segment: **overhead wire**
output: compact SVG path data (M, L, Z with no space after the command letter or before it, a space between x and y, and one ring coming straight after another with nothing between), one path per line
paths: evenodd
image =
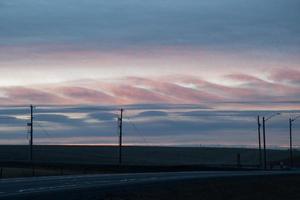
M150 142L149 144L145 137L142 133L137 127L134 123L133 120L132 121L130 117L127 117L128 121L127 119L128 122L138 134L142 139L144 144L146 144L150 145Z
M51 137L49 133L40 123L36 122L35 122L38 126L38 127L42 128L41 129L44 133L45 134L49 137Z

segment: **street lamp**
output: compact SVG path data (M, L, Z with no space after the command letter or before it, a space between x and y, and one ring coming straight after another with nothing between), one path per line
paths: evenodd
M289 133L290 139L290 168L293 168L293 150L292 135L292 123L298 119L299 117L300 119L300 115L293 118L290 118L289 121L289 127L290 133L289 131L290 135Z
M266 133L265 123L271 119L272 118L276 116L282 114L280 113L276 113L272 115L266 118L267 117L263 117L263 139L264 155L264 168L266 171L267 167L267 159L266 144L266 135L265 131Z

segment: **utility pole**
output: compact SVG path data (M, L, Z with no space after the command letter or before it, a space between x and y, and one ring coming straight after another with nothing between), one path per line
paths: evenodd
M259 114L257 118L258 132L258 136L259 150L259 166L262 167L262 156L261 141L261 128L260 117Z
M290 133L289 131L290 141L290 168L294 167L293 166L293 141L292 134L293 122L297 120L299 117L300 119L300 115L297 116L293 118L290 118L289 121L289 127Z
M123 110L124 112L123 107L120 111L120 117L118 118L119 128L119 163L121 166L122 162L122 142L123 126Z
M263 117L263 146L264 150L263 148L264 152L264 168L266 171L267 167L267 160L266 145L266 141L265 126L265 120L266 122L265 117Z
M290 133L289 131L290 145L290 168L293 168L293 148L292 144L293 146L292 139L292 125L293 119L290 118L289 121L289 127Z
M28 125L30 128L30 142L29 140L30 149L29 158L32 163L33 159L33 105L30 105L30 123L28 123Z
M241 156L239 152L237 155L237 168L241 168Z

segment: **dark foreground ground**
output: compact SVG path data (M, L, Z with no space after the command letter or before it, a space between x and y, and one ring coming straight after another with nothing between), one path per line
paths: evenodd
M209 148L205 147L176 147L134 146L125 146L123 149L123 163L129 165L182 165L205 164L209 164L216 165L225 164L227 165L236 164L237 160L237 154L240 155L241 164L248 165L257 165L259 158L258 149L236 148L217 148L213 147ZM38 145L33 147L33 159L37 162L56 162L79 163L114 164L118 164L118 147L114 146L48 146ZM29 151L29 147L20 145L0 145L0 161L23 161L28 160ZM284 160L289 157L289 150L267 150L268 162L273 161ZM294 157L300 157L300 152L296 150L294 150Z
M42 176L83 174L131 172L162 171L179 171L202 170L212 170L236 168L258 168L258 149L236 148L218 148L196 147L158 147L150 146L146 147L140 146L125 146L123 149L123 164L120 169L118 159L119 152L117 146L50 146L36 145L33 149L33 162L28 163L29 147L22 145L2 145L0 148L0 178ZM270 168L271 164L277 168L279 162L283 161L284 166L289 166L289 154L288 150L267 150L268 160L268 167ZM295 166L300 166L300 152L296 149L294 152L295 157L294 162ZM236 155L240 155L240 160L238 164ZM188 168L185 166L192 166Z
M101 190L96 188L66 192L50 192L47 194L37 194L33 196L23 196L18 198L14 197L13 199L29 199L33 200L42 199L48 200L49 199L61 199L76 200L80 199L95 200L166 200L175 199L192 200L263 200L300 200L300 175L275 175L273 176L262 176L244 177L216 178L193 180L175 181L161 182L153 184L149 183L148 184L130 185L119 187L102 188Z
M121 189L120 191L108 192L97 199L129 199L133 200L144 199L161 199L208 200L268 200L300 200L300 176L288 176L280 177L282 176L273 177L255 177L233 178L222 178L216 179L184 181L172 183L162 183L158 185L136 186L135 191L127 189Z

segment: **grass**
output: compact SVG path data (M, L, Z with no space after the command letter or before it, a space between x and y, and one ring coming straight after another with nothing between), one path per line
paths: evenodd
M256 149L236 148L215 148L193 147L189 148L185 147L148 147L128 146L123 148L123 160L125 164L142 165L153 165L157 164L162 165L207 164L235 164L238 152L241 156L241 163L247 165L254 165L258 164L258 152ZM34 159L38 161L61 162L93 163L102 164L118 164L118 148L111 146L34 146ZM0 146L0 160L10 161L23 160L28 160L28 146ZM271 161L288 159L289 154L287 150L268 150L268 160ZM294 152L295 156L300 156L300 151Z
M237 154L241 154L241 163L243 166L248 165L258 165L258 153L257 149L236 148L228 148L182 147L155 147L125 146L123 149L123 168L118 168L118 148L113 146L34 146L33 156L36 163L43 163L35 166L35 176L50 175L92 173L119 172L131 172L141 170L147 171L170 170L163 167L168 166L177 166L198 165L221 166L228 165L237 166ZM33 176L32 167L27 163L18 162L28 160L29 150L28 146L0 146L0 167L2 167L2 177L16 177ZM289 151L285 150L268 150L268 162L284 160L286 165L288 164ZM10 162L19 161L12 165L3 165L6 161ZM294 155L299 158L300 152L295 150ZM96 165L86 171L88 165ZM161 166L157 168L145 168L149 166ZM188 168L177 168L177 170L185 170ZM138 168L125 166L141 166ZM56 167L55 163L60 163ZM107 166L101 168L100 165ZM100 169L95 170L96 167Z

